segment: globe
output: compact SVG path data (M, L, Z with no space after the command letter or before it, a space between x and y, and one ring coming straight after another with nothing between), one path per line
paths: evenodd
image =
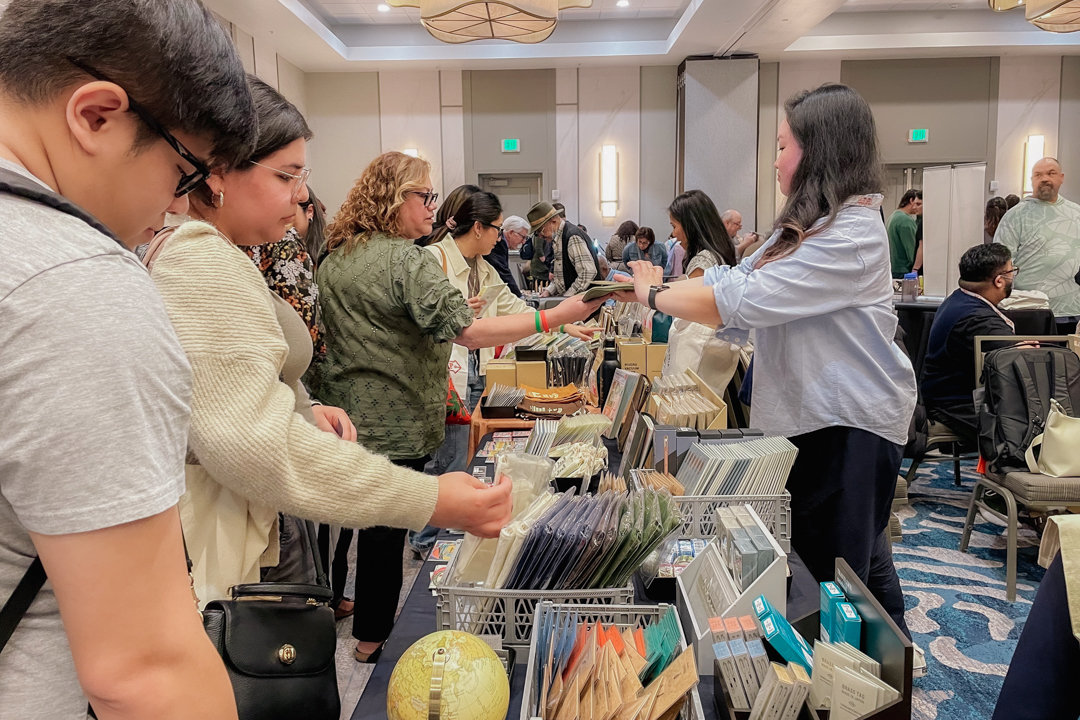
M501 661L488 644L473 635L458 631L440 631L420 639L405 652L395 667L390 680L387 695L387 711L389 720L428 720L433 674L436 656L443 660L439 719L444 720L504 720L509 706L509 682Z

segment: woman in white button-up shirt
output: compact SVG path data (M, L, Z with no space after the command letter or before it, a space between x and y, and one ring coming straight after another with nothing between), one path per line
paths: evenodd
M893 313L888 240L879 212L883 182L874 123L869 106L854 90L842 85L829 85L795 95L786 104L787 118L779 128L777 169L780 187L787 199L767 243L736 267L711 267L702 278L683 281L657 293L662 277L647 266L635 267L633 298L673 316L718 326L718 338L745 342L751 328L756 332L751 424L767 432L787 436L800 450L788 481L793 513L792 546L820 582L833 579L835 557L843 557L874 593L899 626L906 631L903 599L886 532L899 468L916 397L915 379L910 362L893 340L897 322Z

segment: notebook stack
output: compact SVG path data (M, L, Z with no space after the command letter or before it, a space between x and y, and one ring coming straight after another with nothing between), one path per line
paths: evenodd
M691 447L681 464L676 477L691 496L774 495L782 493L798 451L785 437L764 437L758 439L722 444L698 444Z

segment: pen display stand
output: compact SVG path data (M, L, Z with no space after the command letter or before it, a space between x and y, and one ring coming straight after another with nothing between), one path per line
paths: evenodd
M575 603L567 604L555 604L545 601L544 605L558 609L571 610L577 609L580 613L579 621L591 623L599 622L606 626L614 625L620 629L643 627L648 624L657 622L668 612L676 612L673 606L663 604L652 606L626 604L600 607L587 605L579 606ZM539 715L534 691L536 670L540 660L537 656L536 641L530 639L524 689L521 702L520 720L531 720ZM690 701L685 704L679 715L682 720L705 720L700 696L696 687L690 693ZM531 623L538 625L540 621L542 606L537 604ZM688 647L685 637L680 626L680 637L679 646L683 651Z
M842 557L835 560L835 581L862 618L861 650L881 663L881 679L900 693L899 699L865 716L860 720L911 720L913 648L911 643ZM714 702L719 720L748 720L750 713L733 709L721 682L714 682ZM813 613L794 625L810 644L818 637L820 625L819 613ZM829 710L813 710L804 704L797 720L830 720ZM784 660L765 642L770 659L780 662Z
M495 589L480 587L440 587L436 589L437 603L436 616L439 630L458 630L474 634L500 636L503 647L527 648L531 642L535 607L541 600L588 605L632 604L634 599L632 580L626 587L599 589L545 590ZM455 555L444 577L451 577L453 564L459 556Z
M682 511L684 522L683 528L677 532L680 538L695 538L710 539L716 536L715 512L718 507L738 505L750 505L763 522L765 528L776 540L785 553L790 551L791 524L790 495L785 489L781 494L773 495L688 496L676 496L675 500Z
M786 613L787 587L787 556L774 537L766 533L775 554L774 560L758 577L731 602L725 601L722 587L738 587L721 556L719 539L713 540L683 571L676 579L677 589L677 605L684 633L695 649L699 675L712 675L713 669L714 651L709 619L715 617L737 617L755 614L751 603L763 594L771 605L781 613ZM751 509L756 522L765 529L762 519Z

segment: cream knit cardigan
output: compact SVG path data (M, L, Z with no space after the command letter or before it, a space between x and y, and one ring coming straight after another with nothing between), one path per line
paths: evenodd
M392 465L389 460L312 426L296 411L299 392L279 379L289 350L263 277L249 258L207 223L189 222L178 229L155 260L151 273L194 373L189 448L199 463L187 465L187 490L181 501L182 521L201 603L225 596L231 584L259 581L259 566L277 563L276 513L280 511L312 520L357 528L381 525L421 530L434 512L438 493L437 478Z

